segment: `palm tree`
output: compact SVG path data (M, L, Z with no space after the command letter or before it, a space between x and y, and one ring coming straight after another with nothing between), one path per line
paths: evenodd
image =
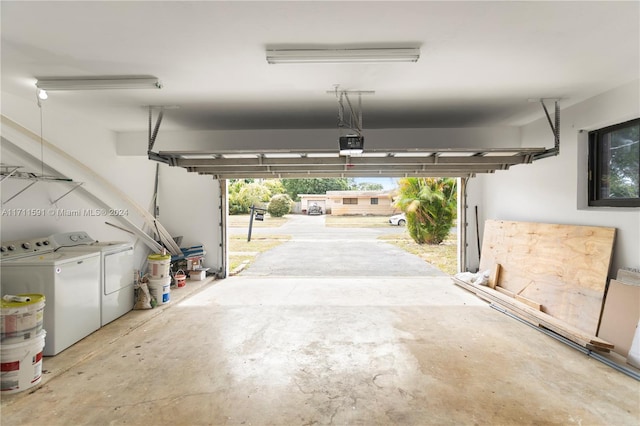
M412 239L419 244L440 244L448 235L456 217L457 209L457 195L456 191L457 183L454 178L401 178L399 182L398 195L394 202L396 206L406 213L407 221L407 228Z

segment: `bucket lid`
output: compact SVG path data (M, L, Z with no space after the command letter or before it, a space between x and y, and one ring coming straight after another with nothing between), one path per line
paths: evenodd
M8 301L4 299L0 299L0 306L2 309L19 308L41 303L45 302L45 296L42 294L18 294L14 296L30 298L30 300L25 302L15 301Z
M171 259L171 255L153 254L152 254L148 256L148 260L155 261L167 261Z

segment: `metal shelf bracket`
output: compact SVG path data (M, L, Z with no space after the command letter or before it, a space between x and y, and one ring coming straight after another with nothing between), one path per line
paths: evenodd
M555 110L554 113L554 122L551 118L549 112L545 103L545 99L539 99L542 106L554 137L554 147L546 150L542 153L534 156L534 160L555 156L559 155L560 149L560 111L557 98L554 101Z
M55 200L50 203L53 205L66 196L77 189L85 183L83 182L79 182L72 188L61 196Z

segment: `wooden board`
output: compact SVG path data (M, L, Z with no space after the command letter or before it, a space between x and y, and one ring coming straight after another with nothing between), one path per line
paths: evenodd
M488 286L494 290L499 283L500 279L500 264L495 264L489 277Z
M544 312L591 335L596 335L602 307L602 303L609 270L615 235L615 228L488 220L485 222L480 270L491 270L495 264L500 264L500 286L516 295L519 295L542 305Z
M636 327L640 318L640 286L636 285L629 285L616 280L611 280L608 288L599 331L598 336L613 343L616 347L614 351L627 358L636 331Z
M490 302L495 302L502 307L519 317L531 323L550 330L583 347L607 351L614 348L614 344L576 328L543 312L535 309L499 291L494 290L488 287L474 284L463 281L455 277L451 277L454 283L474 293L479 297Z

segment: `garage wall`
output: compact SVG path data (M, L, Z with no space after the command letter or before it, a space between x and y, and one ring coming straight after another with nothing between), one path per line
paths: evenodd
M52 102L43 103L42 137L76 159L146 209L150 209L153 193L156 163L148 160L146 156L124 157L116 155L116 133L102 128L93 121L90 115L67 110ZM68 191L69 184L39 182L2 207L0 230L2 241L41 237L58 232L85 231L96 240L138 241L134 236L104 223L108 222L123 226L117 218L84 213L103 206L83 193L84 189L76 190L56 203L51 202ZM210 204L219 200L218 184L209 177L193 175L162 165L159 203L162 223L172 235L184 235L183 243L198 242L206 247L205 265L216 270L220 267L219 226L220 219L219 208ZM104 185L87 170L46 149L42 152L40 142L40 111L34 98L27 100L2 92L2 114L21 127L2 126L2 163L7 164L24 165L26 171L40 173L42 169L40 161L44 158L44 174L52 174L54 169L78 182L84 182L83 187L97 194L99 198L114 207L126 209L127 205L103 190ZM27 185L26 181L7 179L1 186L3 201ZM136 257L138 266L142 268L149 250L144 244L136 242ZM141 216L129 208L126 216L136 227L142 227L144 223ZM195 197L195 192L212 195L212 197ZM39 214L20 213L24 208ZM51 214L52 210L71 214Z
M189 247L197 245L203 245L206 252L203 265L213 269L209 272L218 271L222 264L221 259L221 233L219 225L221 221L220 210L220 189L218 181L214 180L209 176L205 176L189 173L185 169L167 166L163 164L160 168L159 181L159 212L158 219L173 236L183 236L181 247Z
M530 165L515 166L508 171L499 171L494 174L471 179L469 186L469 247L468 251L471 269L477 268L477 251L472 217L474 205L478 205L481 225L486 219L511 220L582 225L616 227L617 233L612 268L613 275L621 267L640 267L640 208L595 208L586 206L587 186L587 132L594 129L640 117L640 85L638 80L628 84L565 109L561 109L561 144L559 156L537 161ZM553 147L553 138L547 120L543 118L522 127L522 146L538 145Z

